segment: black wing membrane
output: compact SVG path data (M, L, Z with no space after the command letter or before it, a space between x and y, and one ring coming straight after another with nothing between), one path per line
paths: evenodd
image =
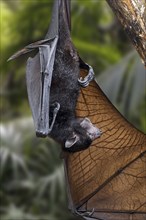
M39 48L39 53L33 58L29 58L27 62L26 73L26 77L28 96L30 105L32 112L36 130L37 135L40 136L47 136L50 132L52 128L49 123L49 112L50 90L53 70L55 55L58 38L57 36L49 42L49 44L40 45L36 46Z
M15 59L21 55L25 54L34 50L38 50L38 53L33 58L29 57L27 61L26 74L27 89L29 101L32 113L36 131L36 134L43 137L47 136L51 131L53 127L59 106L54 109L53 119L50 126L49 115L50 104L49 106L50 99L50 90L52 79L53 70L58 39L59 37L59 14L66 17L67 22L70 29L70 0L55 0L54 3L51 20L50 26L44 40L41 40L34 43L30 44L23 49L19 51L9 58L9 60Z
M48 135L52 129L53 125L52 123L50 126L49 119L49 113L50 105L49 107L50 97L50 92L54 63L56 50L57 46L58 36L59 9L59 2L60 1L56 0L54 4L52 15L51 24L48 32L45 38L45 40L40 41L40 42L29 45L26 47L31 50L38 48L39 51L34 58L29 58L27 62L26 73L26 78L28 95L29 101L33 116L36 132L37 136L41 136L44 137ZM55 122L55 120L52 121Z

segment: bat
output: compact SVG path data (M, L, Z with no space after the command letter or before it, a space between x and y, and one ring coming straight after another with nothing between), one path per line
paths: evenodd
M77 152L73 154L64 151L64 161L66 173L69 202L69 207L73 213L81 216L85 219L96 219L100 220L123 219L143 220L146 218L145 201L145 171L146 149L146 136L135 128L125 120L109 101L100 89L96 82L92 80L93 76L93 72L92 67L82 61L70 40L69 32L70 26L70 10L69 1L58 1L54 3L54 12L49 33L44 41L37 42L25 48L11 57L14 58L22 54L35 50L40 50L34 58L30 58L27 65L27 86L29 99L38 136L50 135L62 143L66 151ZM48 45L50 49L55 45L52 51L54 62L48 65L53 65L51 80L48 82L44 73L49 59L45 55L50 56L50 52L43 47L39 48L38 45ZM39 125L39 111L45 115L43 111L47 111L46 115L49 125L51 121L52 131L51 126L45 127L45 117L43 116L42 131ZM48 104L48 109L46 110L45 96L49 99ZM50 82L49 92L44 92ZM102 135L98 128L102 129ZM45 61L40 64L41 59ZM57 26L57 36L55 30ZM38 109L42 106L42 111ZM82 152L81 149L87 149ZM59 15L63 12L62 17ZM64 21L65 25L61 26ZM96 137L101 135L101 138ZM49 134L48 129L51 130Z
M94 72L92 68L80 58L71 40L70 33L71 24L70 23L70 1L66 0L55 0L50 27L44 39L34 43L30 44L23 49L12 56L9 60L16 58L19 56L37 49L37 54L32 58L30 57L27 62L26 73L26 77L28 96L35 126L36 134L39 137L43 137L50 136L61 144L64 150L71 152L79 151L88 148L92 142L92 141L101 136L101 132L99 128L94 126L88 118L77 118L75 112L76 104L81 87L87 87L94 77ZM88 73L84 78L80 77L80 68L86 69Z

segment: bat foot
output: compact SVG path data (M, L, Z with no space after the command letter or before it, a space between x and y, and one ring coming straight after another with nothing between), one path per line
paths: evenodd
M82 76L79 80L78 78L78 81L81 87L82 86L84 88L88 86L90 82L94 79L94 72L92 67L90 65L89 67L89 71L87 76L83 79L82 80Z

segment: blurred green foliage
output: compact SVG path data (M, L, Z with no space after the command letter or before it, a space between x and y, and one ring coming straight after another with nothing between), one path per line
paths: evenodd
M58 154L60 150L59 146L54 146L56 145L53 140L49 139L42 140L35 137L33 133L33 126L32 119L28 118L19 120L15 120L5 124L1 124L0 128L1 132L1 138L0 159L1 163L0 176L0 215L2 220L55 220L66 219L70 220L77 219L71 215L67 209L66 189L63 165L61 160Z
M1 76L1 100L0 105L2 125L1 126L1 141L0 158L1 162L0 179L0 209L2 220L49 220L78 219L75 217L71 216L67 210L66 191L62 162L59 158L60 147L51 140L39 140L35 138L32 122L26 117L31 115L27 98L25 78L25 64L27 56L21 57L15 61L7 63L7 59L16 51L31 43L44 38L48 28L50 20L52 4L53 0L1 0L0 5L0 25L1 31L0 46L1 60L0 64ZM82 58L94 68L98 82L114 105L136 126L146 133L146 105L145 98L146 94L145 77L145 72L137 56L131 51L132 47L124 32L111 11L107 4L104 0L72 0L72 39ZM25 117L23 120L17 121L16 118Z

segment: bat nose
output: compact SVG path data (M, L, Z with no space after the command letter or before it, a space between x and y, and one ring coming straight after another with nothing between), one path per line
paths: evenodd
M97 128L96 135L95 134L96 138L101 136L102 132L99 128L98 130Z
M99 128L99 133L102 134L103 133Z

